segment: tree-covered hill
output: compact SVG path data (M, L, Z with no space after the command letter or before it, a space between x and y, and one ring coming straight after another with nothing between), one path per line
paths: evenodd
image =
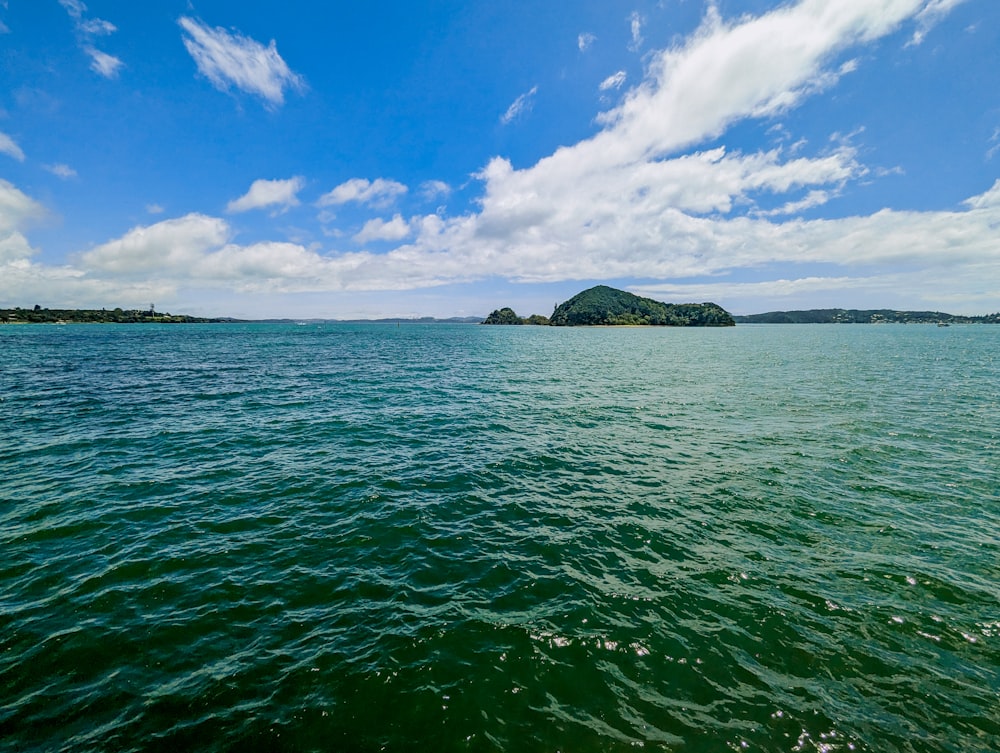
M639 325L676 326L731 326L735 324L731 315L714 303L668 304L602 285L581 292L557 307L549 320L553 326Z
M31 308L0 309L0 323L6 324L29 323L199 323L235 321L231 319L204 318L156 312L152 307L148 310L99 309L55 309L43 308L37 305Z

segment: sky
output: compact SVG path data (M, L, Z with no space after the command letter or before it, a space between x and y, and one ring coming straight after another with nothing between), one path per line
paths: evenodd
M540 315L590 285L607 284L670 303L714 301L734 314L809 308L883 308L981 314L1000 311L1000 5L994 0L588 0L533 2L466 0L246 3L233 0L0 0L0 307L137 308L204 316L349 318L483 316L502 306Z

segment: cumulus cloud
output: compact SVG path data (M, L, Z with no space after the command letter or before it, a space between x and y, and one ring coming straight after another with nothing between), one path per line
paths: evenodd
M220 246L228 239L230 232L228 225L222 220L199 214L190 214L182 218L166 220L151 226L137 226L120 238L97 246L82 254L81 261L85 268L126 276L144 274L165 269L189 269L196 265L207 251Z
M387 221L377 218L368 221L359 233L354 236L355 241L364 244L373 241L399 241L410 235L411 230L409 224L397 213L391 220Z
M0 152L9 156L22 163L25 159L25 154L19 146L11 137L4 133L0 132Z
M282 180L276 180L258 179L253 182L248 192L240 198L230 201L227 206L227 212L236 213L271 207L278 207L280 211L286 211L291 207L299 205L297 194L304 186L306 181L301 177L297 176L290 179Z
M269 107L282 106L286 89L301 90L305 87L303 79L291 70L279 54L274 39L266 46L237 32L232 33L220 27L212 28L198 20L182 16L178 22L184 32L183 43L194 60L199 71L220 91L227 91L233 87L263 99Z
M588 32L579 33L577 42L579 51L583 52L589 49L598 38L593 34Z
M538 87L534 86L529 91L522 94L512 103L500 118L500 122L506 125L532 109L534 96L537 94Z
M381 209L392 204L396 198L406 193L408 189L405 185L395 181L381 178L371 181L361 178L353 178L337 186L333 189L320 197L316 204L319 207L331 207L353 202L370 205Z
M0 270L4 269L3 265L13 261L26 259L35 253L22 232L27 225L43 217L45 213L43 206L25 194L8 181L0 179Z

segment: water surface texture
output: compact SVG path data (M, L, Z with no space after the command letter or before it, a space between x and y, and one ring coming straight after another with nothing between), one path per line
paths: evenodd
M708 329L576 329L459 325L233 325L3 326L0 336L0 748L16 751L505 751L581 753L613 751L998 751L1000 742L1000 327L783 325Z

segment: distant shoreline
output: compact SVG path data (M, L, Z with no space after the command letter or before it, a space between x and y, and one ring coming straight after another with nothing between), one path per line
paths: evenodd
M0 308L0 325L49 324L165 324L286 323L291 324L352 323L413 324L457 323L477 324L485 321L486 317L388 317L369 319L282 318L240 319L229 317L199 317L156 312L152 310L94 309L66 309L16 308ZM933 325L970 324L1000 324L1000 312L979 316L956 315L943 312L919 311L836 309L815 309L810 310L778 311L748 315L733 315L736 324L929 324ZM643 325L622 324L604 325L595 324L583 326L609 327L631 327Z

